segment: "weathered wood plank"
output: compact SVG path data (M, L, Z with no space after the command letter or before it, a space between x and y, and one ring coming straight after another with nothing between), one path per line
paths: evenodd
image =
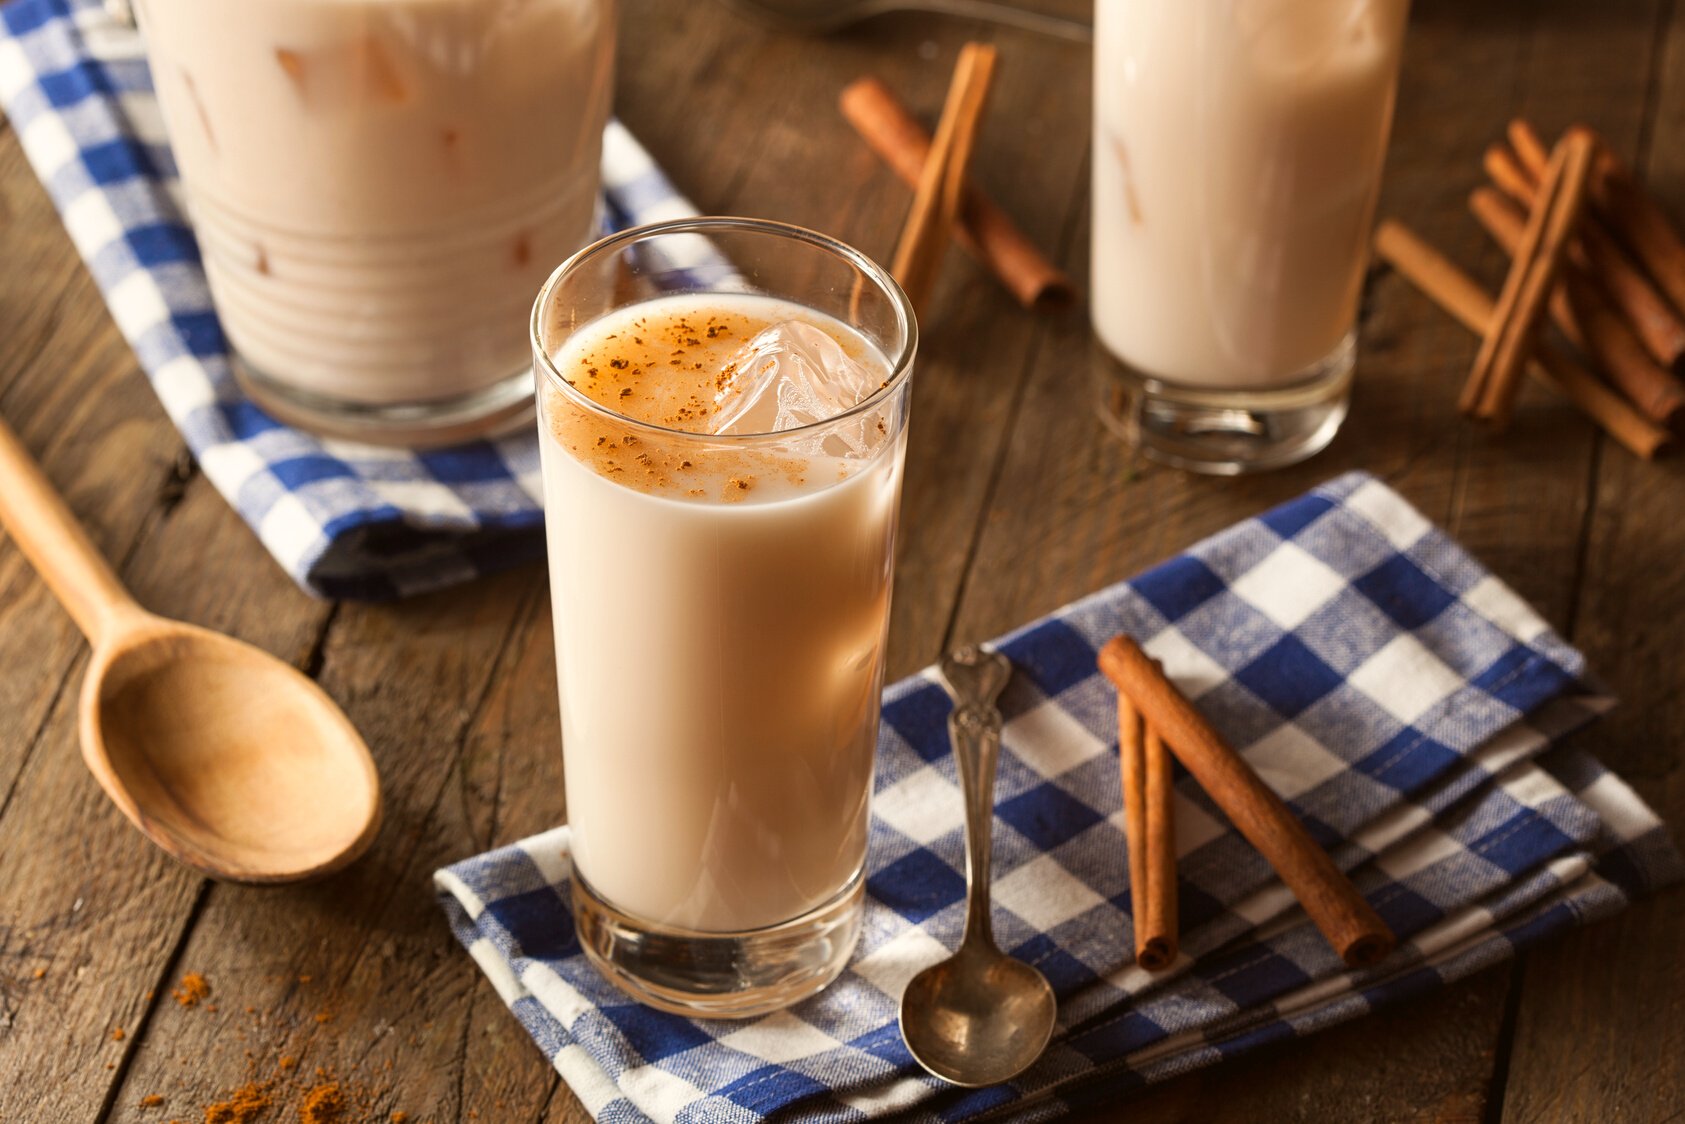
M445 594L392 607L345 606L338 612L322 653L321 681L363 733L381 770L385 821L370 853L344 873L316 884L268 889L215 885L182 949L180 970L202 972L211 982L218 1009L186 1010L164 1001L128 1075L114 1120L139 1119L138 1097L156 1093L184 1109L209 1104L246 1079L273 1080L277 1102L291 1106L326 1070L371 1107L454 1119L459 1113L461 1072L435 1062L459 1036L475 974L451 946L427 879L434 867L457 856L432 817L447 796L467 730L503 665L501 659L517 624L531 612L542 580L530 569L488 582L473 597Z
M0 132L0 239L6 267L0 270L0 324L6 346L0 348L0 411L42 463L108 557L125 558L148 526L159 487L168 480L179 440L161 415L140 412L151 393L132 377L132 361L69 242L44 191L34 179L13 133ZM78 633L0 530L0 664L8 673L0 677L0 809L5 805L24 766L36 747L50 708L67 683L84 646Z
M1685 969L1678 954L1683 907L1677 889L1527 957L1504 1104L1504 1120L1662 1120L1676 1117L1685 1103ZM1677 561L1685 547L1685 526L1678 515L1685 500L1685 473L1675 461L1644 466L1609 450L1598 464L1582 591L1572 634L1624 702L1591 743L1604 761L1632 783L1668 824L1676 840L1685 834L1685 774L1678 747L1685 714L1680 701L1685 678L1678 661L1678 623L1685 618L1685 580ZM1636 130L1616 137L1675 216L1685 216L1685 97L1685 12L1668 5L1652 84L1646 142L1638 148ZM1612 50L1587 67L1586 81L1608 81L1600 71L1617 63Z
M1490 1069L1509 983L1507 969L1498 968L1430 997L1343 1026L1320 1038L1284 1044L1153 1087L1124 1109L1134 1121L1198 1121L1202 1124L1373 1122L1428 1124L1478 1124L1486 1119L1486 1086L1481 1076ZM1099 1110L1084 1119L1098 1121L1115 1118Z
M0 756L6 800L0 802L0 854L7 871L0 898L0 1070L30 1079L0 1081L0 1119L93 1119L137 1038L153 990L187 922L203 880L160 856L111 808L80 762L73 706L84 663L82 640L6 539L0 541ZM159 611L231 629L284 654L307 650L314 627L307 619L268 619L277 593L298 596L203 480L182 490L181 441L158 407L9 132L0 134L0 238L8 268L0 273L0 313L10 346L0 351L0 405L142 600ZM181 563L207 554L221 558L229 577L216 583L198 582Z
M166 970L192 918L205 882L149 845L112 809L83 766L78 754L73 689L61 696L0 823L0 847L10 876L0 886L0 918L4 918L10 1012L0 1046L21 1072L35 1073L37 1080L0 1084L0 1119L92 1119L141 1040L139 1031L168 1000L161 995ZM160 612L231 631L287 658L302 659L318 635L327 607L302 597L202 479L158 523L122 572L146 604ZM228 575L215 583L201 582L183 559L217 557ZM30 980L34 968L45 968L44 979Z
M506 666L467 738L458 772L437 816L448 838L462 840L454 859L546 830L566 819L552 625L548 600L540 596L513 638ZM548 1105L551 1120L580 1124L589 1118L547 1065L532 1041L489 986L478 978L469 995L458 1063L464 1076L462 1107L484 1119L539 1120ZM452 959L464 960L452 947Z

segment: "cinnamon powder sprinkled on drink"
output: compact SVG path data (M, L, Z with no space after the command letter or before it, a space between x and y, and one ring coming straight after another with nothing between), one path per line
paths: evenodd
M619 329L595 336L587 346L565 354L564 382L619 417L607 417L582 410L558 394L547 413L559 444L599 474L636 490L696 500L737 503L759 496L754 483L767 473L800 488L810 476L810 454L776 447L701 446L692 441L643 432L641 438L628 432L635 422L693 434L708 434L708 420L742 374L729 358L738 346L781 318L801 319L828 332L853 360L882 365L859 338L839 336L826 327L827 318L805 316L799 307L769 307L767 315L723 310L701 317L692 310L642 316L629 322L638 330ZM645 443L631 461L615 454L640 440ZM691 486L698 472L719 482L703 488ZM850 462L840 465L839 480L850 475ZM879 424L871 436L887 434L887 428Z

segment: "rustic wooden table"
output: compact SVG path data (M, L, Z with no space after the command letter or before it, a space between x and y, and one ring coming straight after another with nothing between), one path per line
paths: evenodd
M11 135L0 126L0 404L145 605L249 639L315 674L365 733L384 774L388 819L370 856L322 885L262 890L210 883L158 854L111 808L78 759L73 707L86 654L80 637L5 538L0 547L0 1121L201 1121L205 1107L249 1079L278 1079L267 1121L291 1120L318 1067L337 1076L381 1120L578 1121L585 1115L450 937L429 887L434 867L557 823L564 815L546 576L539 566L398 606L328 605L301 596L197 470L153 397ZM1354 413L1332 448L1305 466L1255 479L1219 482L1136 465L1091 415L1084 316L1029 316L966 258L952 258L927 321L916 385L892 637L892 676L914 671L954 640L988 637L1163 558L1205 535L1349 468L1377 472L1463 541L1586 651L1626 704L1592 736L1598 751L1685 832L1681 627L1685 625L1685 472L1678 461L1641 465L1547 393L1529 387L1511 433L1493 440L1456 421L1453 404L1472 339L1391 275L1374 277L1365 314ZM834 99L848 79L876 71L929 120L963 38L994 37L1004 61L978 159L977 176L1076 277L1085 275L1089 61L1083 49L921 16L893 17L825 42L768 34L709 3L625 3L618 111L704 211L765 215L821 228L886 257L909 198L841 121ZM1135 1120L1662 1120L1685 1106L1685 898L1663 896L1425 1000L1147 1092L1128 1109ZM1482 147L1519 111L1552 130L1576 118L1593 122L1685 214L1685 12L1669 0L1417 2L1382 204L1493 281L1499 261L1463 209ZM170 997L187 971L209 979L211 999L189 1009Z

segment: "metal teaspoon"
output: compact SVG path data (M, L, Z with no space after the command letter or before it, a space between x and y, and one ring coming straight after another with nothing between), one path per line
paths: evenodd
M939 667L956 706L948 722L965 800L968 906L962 943L955 955L917 974L904 990L900 1010L901 1034L915 1060L935 1076L962 1087L979 1087L1006 1081L1028 1068L1044 1050L1053 1030L1057 1003L1047 980L1034 968L1003 953L994 942L990 920L990 859L994 785L998 760L1001 717L994 704L1010 676L1011 664L1002 655L970 645L944 657Z

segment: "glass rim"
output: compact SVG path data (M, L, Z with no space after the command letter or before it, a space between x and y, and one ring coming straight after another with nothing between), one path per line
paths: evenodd
M537 293L529 322L529 340L538 369L547 383L577 406L616 423L667 436L724 444L772 443L825 428L874 409L898 391L911 373L918 342L917 322L910 300L890 273L866 254L841 240L795 224L738 216L701 216L645 224L607 235L576 251L554 270ZM541 339L541 316L552 304L554 291L564 278L592 260L633 243L673 234L705 235L722 232L746 232L778 236L823 250L849 263L890 298L903 339L899 354L892 359L890 374L877 390L846 410L832 416L789 429L750 433L718 434L679 429L630 417L590 398L564 378Z

